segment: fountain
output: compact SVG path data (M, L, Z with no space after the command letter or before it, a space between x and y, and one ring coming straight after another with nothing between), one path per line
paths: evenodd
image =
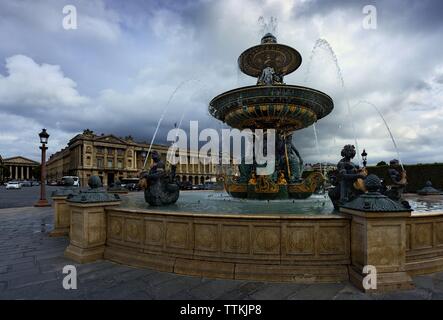
M302 58L298 51L291 47L277 43L277 38L268 32L261 40L261 44L252 47L244 51L238 58L238 66L242 72L257 79L256 85L237 88L221 94L211 100L209 107L210 115L236 129L276 129L276 166L274 174L256 176L257 163L247 164L243 161L239 166L240 176L236 179L229 178L225 179L225 189L232 197L254 199L306 199L321 186L324 179L321 173L311 173L306 179L302 180L303 160L291 140L293 132L314 125L320 119L328 115L333 109L333 101L328 95L315 89L287 84L283 83L283 77L295 71L301 64Z
M70 244L65 252L66 256L80 263L106 259L119 263L181 274L216 278L306 283L349 281L364 291L371 290L363 285L369 265L377 268L377 290L409 289L412 285L411 276L443 270L443 207L439 201L436 206L411 212L424 204L414 201L408 204L402 196L407 177L399 161L392 161L389 171L391 183L386 190L380 179L352 162L356 152L354 145L347 145L343 148L335 183L329 194L332 201L313 193L324 180L322 173L314 173L303 180L301 166L303 161L300 154L292 143L292 132L313 125L333 110L333 101L328 95L311 88L284 84L283 77L297 69L301 63L301 56L295 49L278 43L272 34L266 34L259 45L248 49L239 56L238 63L241 71L258 79L256 85L239 88L221 94L210 101L209 114L235 129L277 129L276 168L272 175L256 175L257 164L239 163L239 177L224 180L227 193L209 192L184 192L179 196L173 169L168 173L162 160L153 152L154 165L142 175L141 183L145 185L145 192L121 196L107 194L101 187L99 178L91 178L90 185L91 189L66 198L66 212L70 214L69 225L63 225L69 230Z

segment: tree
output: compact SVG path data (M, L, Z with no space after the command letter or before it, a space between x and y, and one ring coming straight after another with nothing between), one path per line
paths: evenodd
M41 165L34 167L32 171L32 174L34 178L35 179L39 181L41 177L40 178L41 174Z
M385 166L388 164L384 161L379 161L381 162L378 162L376 166Z
M0 165L0 182L3 182L6 178L10 176L10 172L9 167L3 166L5 165Z

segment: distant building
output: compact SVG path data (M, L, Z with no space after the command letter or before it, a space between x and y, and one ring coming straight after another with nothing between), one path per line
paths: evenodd
M4 169L1 170L0 177L0 181L3 177L3 179L8 181L11 180L32 180L34 175L35 168L39 167L40 163L22 156L14 156L16 157L5 158L0 162L0 166Z
M310 163L306 164L304 170L307 171L312 171L327 172L332 171L337 169L337 167L335 164L329 163L321 163L309 164Z
M50 181L59 181L63 176L70 175L79 177L82 186L87 185L88 178L92 175L97 175L101 178L104 185L109 185L118 179L119 180L126 178L137 178L142 170L145 159L142 153L146 154L149 148L149 144L145 143L135 142L132 137L121 138L113 135L96 135L92 130L85 130L82 134L78 134L69 141L67 147L51 155L47 163L47 179ZM188 160L188 164L178 164L176 173L179 181L189 181L193 184L199 184L209 180L216 178L216 166L212 164L203 164L199 162L195 164L190 164L191 158L198 159L198 153L194 152L187 153ZM151 152L155 149L166 163L166 157L169 146L161 145L153 145ZM147 162L147 167L149 167L151 156Z

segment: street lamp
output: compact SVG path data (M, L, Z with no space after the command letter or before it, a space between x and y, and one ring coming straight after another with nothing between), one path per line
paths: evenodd
M144 169L145 170L144 166L147 154L148 153L144 150L142 150L140 154L142 158L142 162L143 164L141 169L143 173Z
M363 167L366 167L367 161L367 154L364 148L362 153L361 153L363 165Z
M49 149L45 146L48 142L49 135L46 131L46 129L42 129L42 130L39 134L41 146L39 148L42 150L41 155L41 164L40 191L40 200L33 206L40 207L45 207L50 206L46 198L46 187L45 183L46 173L46 150Z

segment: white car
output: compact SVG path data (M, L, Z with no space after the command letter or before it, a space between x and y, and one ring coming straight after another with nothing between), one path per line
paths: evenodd
M13 181L6 183L6 189L21 189L22 187L22 186L19 182Z
M62 184L64 184L65 180L69 178L73 179L74 183L73 184L74 187L80 187L80 181L78 176L63 176L61 182L62 180Z

